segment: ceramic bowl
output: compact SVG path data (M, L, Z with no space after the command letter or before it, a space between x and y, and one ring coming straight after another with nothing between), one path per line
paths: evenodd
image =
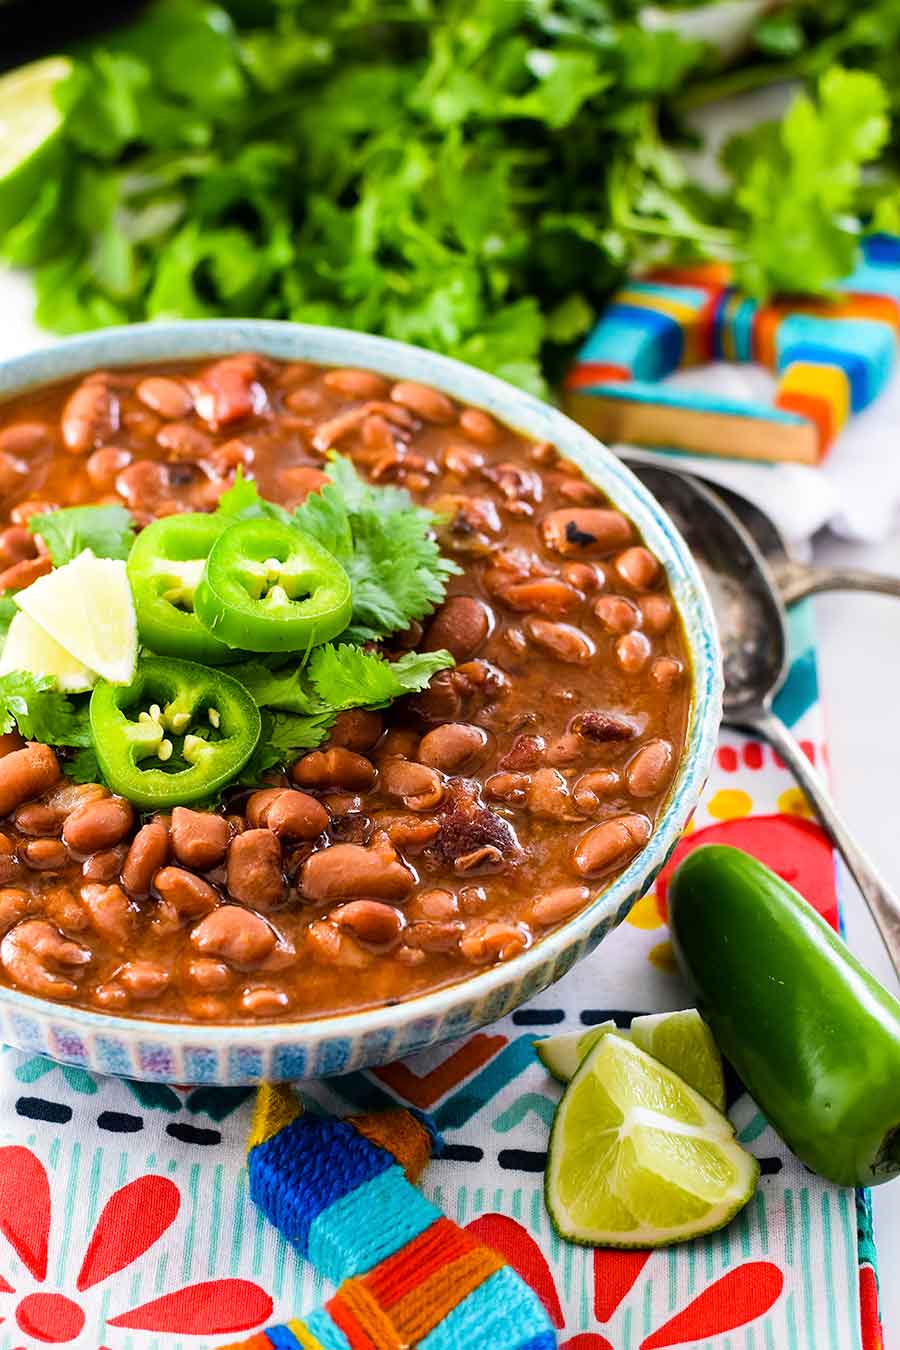
M36 386L99 368L211 357L254 349L274 358L365 368L434 386L455 398L481 407L530 438L554 444L586 473L634 523L665 568L683 620L692 657L693 709L684 756L652 839L634 861L581 912L517 958L480 972L461 982L396 1005L302 1022L220 1026L141 1020L73 1008L0 987L0 1039L16 1047L105 1074L165 1082L231 1085L332 1075L394 1060L421 1048L464 1035L503 1016L557 980L601 942L652 883L674 847L700 795L714 751L721 707L721 666L714 619L707 593L686 545L659 505L623 464L583 429L549 405L474 368L414 347L350 331L270 321L219 320L145 324L72 338L0 365L0 401Z

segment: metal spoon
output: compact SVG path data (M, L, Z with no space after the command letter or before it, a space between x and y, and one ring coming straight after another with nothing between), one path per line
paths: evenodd
M689 544L707 584L719 626L725 675L724 722L764 738L774 747L801 786L851 872L874 919L896 972L900 975L900 903L855 842L821 777L810 763L793 734L772 710L772 701L786 678L789 663L785 608L768 565L746 529L724 503L702 483L656 464L629 460L632 469L665 508Z

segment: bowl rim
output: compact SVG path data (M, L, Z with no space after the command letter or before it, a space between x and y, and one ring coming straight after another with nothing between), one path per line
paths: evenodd
M716 621L704 581L678 530L647 489L609 449L559 409L476 367L413 345L352 330L278 320L232 319L157 321L103 329L62 339L0 362L0 404L40 387L98 369L219 357L254 350L279 361L304 360L323 365L348 365L431 385L472 406L488 409L508 426L533 439L550 441L581 467L601 476L600 487L634 523L664 566L683 622L692 660L692 712L679 769L649 841L629 866L575 915L513 959L398 1002L308 1019L245 1023L184 1022L119 1015L72 1006L0 985L0 1001L23 1015L61 1020L83 1032L113 1032L157 1039L184 1049L203 1041L228 1050L260 1050L277 1043L312 1044L335 1037L352 1040L447 1015L456 1003L481 1002L540 968L552 968L570 947L589 940L597 925L643 893L674 848L699 799L714 754L720 724L723 677Z

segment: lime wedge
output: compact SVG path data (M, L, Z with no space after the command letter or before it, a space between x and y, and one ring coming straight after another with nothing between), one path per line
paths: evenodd
M85 692L96 683L97 675L69 653L23 610L12 619L0 661L0 676L15 671L25 671L36 676L50 676L54 678L58 689L66 693Z
M726 1103L725 1083L722 1059L710 1029L695 1008L682 1011L641 1016L633 1018L631 1025L631 1038L635 1044L675 1072L719 1110L724 1112Z
M138 645L135 612L124 561L97 558L88 549L72 561L40 578L15 596L16 604L78 661L112 683L127 684L134 678Z
M54 87L72 71L71 61L63 57L51 57L16 69L0 78L0 232L4 232L19 219L39 190L50 156L56 152L62 118L53 97Z
M736 1143L730 1121L679 1077L628 1040L609 1034L602 1036L578 1070L562 1097L552 1128L545 1179L545 1201L556 1231L565 1239L588 1245L620 1247L659 1247L703 1235L726 1225L752 1196L760 1173L757 1161Z
M580 1063L597 1042L605 1035L612 1032L628 1038L629 1032L618 1028L613 1020L608 1020L584 1032L567 1033L537 1040L533 1043L537 1055L548 1070L559 1082L566 1083L573 1077Z

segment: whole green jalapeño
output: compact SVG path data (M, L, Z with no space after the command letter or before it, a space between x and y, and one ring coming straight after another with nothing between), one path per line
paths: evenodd
M214 542L194 597L195 612L210 633L230 647L259 652L301 652L338 636L348 625L352 611L351 580L342 566L314 537L274 519L251 519L233 524Z
M102 772L112 790L144 810L163 809L208 798L238 774L252 754L261 733L259 708L243 685L222 671L208 669L196 663L161 657L140 658L135 679L128 687L100 681L93 690L89 707L92 739Z
M194 613L195 593L214 543L229 527L228 519L213 514L188 513L159 518L141 531L132 547L127 563L127 571L133 594L140 638L144 646L160 654L216 665L235 659L234 651L205 627Z

